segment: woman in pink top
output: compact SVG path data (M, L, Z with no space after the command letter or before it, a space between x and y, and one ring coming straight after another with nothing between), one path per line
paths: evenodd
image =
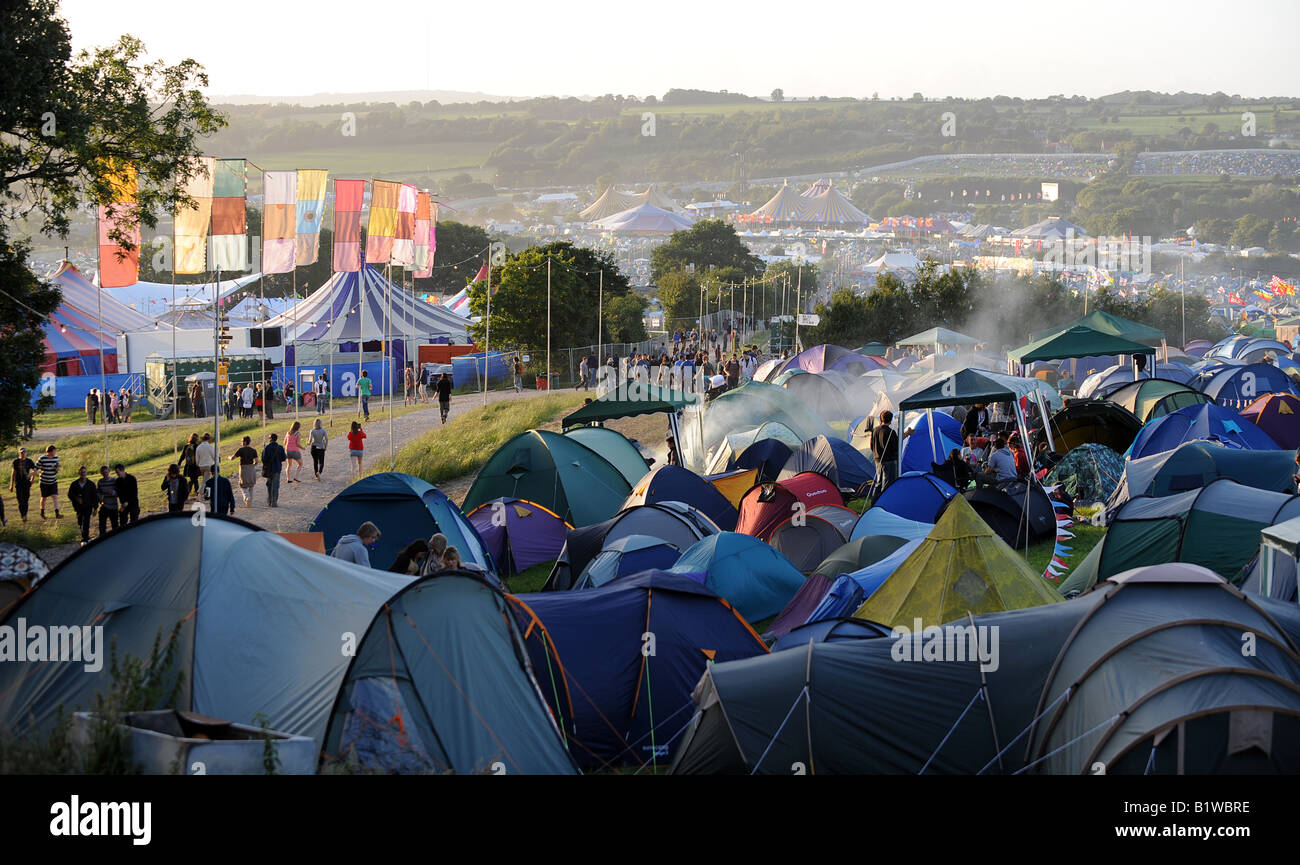
M286 471L286 483L301 482L298 478L303 466L302 460L300 438L300 422L294 421L290 430L286 436L284 442L287 466Z

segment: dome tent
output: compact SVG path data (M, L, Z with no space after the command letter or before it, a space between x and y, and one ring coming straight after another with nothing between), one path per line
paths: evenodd
M951 484L930 473L910 472L901 475L888 485L873 504L872 510L879 508L897 516L918 522L932 523L936 522L947 501L957 495L957 491Z
M797 506L802 505L805 511L824 504L844 505L837 488L825 477L813 472L804 472L781 482L756 486L747 493L742 501L736 526L736 531L764 540L768 539L776 528L796 513Z
M486 502L467 515L492 558L500 576L509 576L523 571L535 565L556 559L563 547L567 531L573 528L557 515L540 505L523 499L505 498Z
M1161 378L1149 379L1145 378L1118 387L1105 395L1105 399L1133 413L1141 424L1184 407L1214 401L1189 385ZM1125 448L1114 448L1122 452Z
M569 530L560 553L542 591L567 590L573 588L576 579L599 552L607 545L620 538L638 534L655 538L684 551L701 539L718 532L720 528L698 510L679 502L662 502L658 504L635 506L624 509L610 519L593 525Z
M844 439L817 436L805 442L790 455L775 480L782 481L805 471L812 471L827 477L850 499L859 495L875 478L875 464Z
M711 590L728 601L750 623L776 615L791 600L805 578L784 556L767 544L755 538L735 532L724 532L703 539L686 551L670 571L681 574L692 574Z
M601 427L580 426L568 429L563 434L577 441L592 450L618 469L630 485L636 485L650 469L645 459L632 442L620 433L612 429Z
M1111 512L1132 498L1144 495L1164 496L1203 488L1220 477L1261 489L1282 492L1294 490L1290 475L1294 472L1294 452L1287 450L1250 450L1229 448L1215 441L1195 440L1184 443L1173 449L1147 457L1126 460L1119 486L1106 505Z
M1300 448L1300 397L1287 393L1265 395L1257 399L1241 411L1242 416L1256 425L1273 439L1280 447L1293 449Z
M1011 480L994 485L965 491L962 495L980 517L1005 542L1014 549L1023 550L1030 544L1055 536L1057 526L1055 512L1051 501L1037 481L1030 483L1020 480Z
M442 492L422 479L405 473L381 472L356 481L332 499L309 524L308 531L324 533L325 550L332 551L343 535L355 532L364 521L374 522L381 532L381 537L370 554L372 567L386 570L402 549L415 540L426 539L439 532L447 537L449 545L457 547L463 561L490 571L495 567L473 525Z
M712 484L685 468L671 465L662 465L652 470L637 483L624 503L624 508L670 501L682 502L702 512L720 528L724 530L734 529L738 511Z
M1134 460L1171 450L1188 441L1200 439L1217 441L1229 446L1253 450L1274 450L1278 447L1269 436L1252 423L1230 408L1210 403L1183 408L1148 422L1139 432L1126 456Z
M548 670L538 682L569 743L571 754L584 767L596 768L620 765L642 765L669 758L673 734L689 720L690 693L708 664L766 654L768 648L730 604L689 576L654 569L615 580L605 586L578 593L559 592L519 595L511 599L520 628L524 631L534 670ZM644 633L655 634L654 654L642 654ZM558 656L559 664L548 665L548 648Z
M352 764L363 770L408 773L578 774L536 680L521 632L510 613L505 595L475 573L448 570L419 580L397 592L383 604L360 638L331 713L324 743L325 761Z
M187 513L148 516L130 527L95 540L66 559L10 611L5 621L25 620L28 626L102 625L104 647L113 646L118 657L148 658L158 636L164 639L179 625L175 670L183 675L177 708L245 725L261 712L270 728L322 742L329 713L347 669L348 658L339 651L341 633L361 633L387 598L411 581L407 576L370 569L302 549L275 534L236 519L208 514L200 527ZM15 734L50 730L61 710L92 710L95 696L112 685L109 664L90 674L81 664L0 663L0 726Z
M544 430L529 430L514 437L501 446L481 469L463 503L463 510L470 511L495 498L520 498L539 503L571 525L579 527L590 525L614 515L631 491L630 485L619 470L598 454L572 438Z
M672 566L681 555L681 550L667 542L644 535L627 535L607 543L582 571L574 585L574 589L589 589L601 587L616 579L643 571L655 569L666 569Z
M836 526L826 519L810 514L790 516L771 532L768 542L781 553L805 575L812 573L815 567L829 555L845 543L845 536Z

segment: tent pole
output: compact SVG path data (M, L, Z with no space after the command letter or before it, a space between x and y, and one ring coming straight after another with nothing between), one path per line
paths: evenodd
M395 387L393 364L392 339L392 287L391 274L392 264L390 259L388 266L388 276L386 288L385 329L385 374L387 381L387 395L390 447L390 471L395 470L395 448L393 422L393 399Z
M981 680L981 688L989 719L993 742L998 758L999 769L1005 773L1005 768L1002 759L1002 751L996 727L995 717L991 703L991 695L988 688L987 677L982 665L979 665ZM973 634L978 634L972 614L967 609L967 615Z

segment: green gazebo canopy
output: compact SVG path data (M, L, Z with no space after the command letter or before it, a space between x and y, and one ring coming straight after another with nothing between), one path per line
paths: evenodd
M1083 357L1110 355L1154 354L1155 348L1119 336L1098 331L1086 326L1078 325L1066 329L1013 350L1009 354L1011 359L1022 363Z
M694 395L655 385L628 380L563 419L563 428L652 413L666 412L671 413L698 402Z

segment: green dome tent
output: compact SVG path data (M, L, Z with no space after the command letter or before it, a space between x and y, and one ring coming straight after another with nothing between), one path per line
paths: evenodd
M470 512L486 502L499 498L520 498L542 505L575 527L590 525L613 516L631 492L631 486L623 474L605 458L573 438L543 430L530 430L516 436L501 446L482 468L462 505L463 512Z

